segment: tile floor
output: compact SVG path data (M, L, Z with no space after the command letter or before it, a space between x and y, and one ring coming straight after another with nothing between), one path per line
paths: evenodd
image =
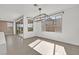
M63 42L59 42L54 40L46 39L45 38L40 38L40 37L32 37L32 38L28 38L28 39L22 39L21 37L18 36L14 36L14 35L8 35L6 36L7 53L6 53L7 55L42 55L42 54L45 55L48 54L49 52L52 51L51 55L79 55L79 46L71 45L71 44L63 43ZM52 50L49 51L49 48L51 47ZM65 52L65 54L63 54L63 52L62 51L64 51ZM33 43L33 42L38 42L38 44L37 43ZM46 49L47 47L49 47L47 50ZM42 42L40 43L40 39ZM32 45L32 47L28 45ZM49 52L46 52L46 51L49 51ZM48 42L47 44L46 42ZM63 48L60 48L63 47ZM42 48L42 47L44 47ZM42 49L40 50L40 49ZM62 50L62 49L64 49ZM39 40L38 39L39 39ZM38 40L38 41L37 40ZM44 44L43 44L44 43ZM51 43L51 44L50 44ZM54 44L54 45L53 45ZM49 46L50 46L50 47ZM52 47L51 47L52 46ZM45 50L46 50L46 51Z

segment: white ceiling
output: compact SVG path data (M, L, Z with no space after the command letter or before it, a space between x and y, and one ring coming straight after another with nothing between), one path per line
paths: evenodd
M61 4L40 4L36 7L32 5L34 4L0 4L0 20L12 21L16 19L22 15L25 15L27 17L31 17L35 16L39 14L38 9L40 6L42 9L42 13L50 14L55 12L61 10L69 8L76 6L79 6L79 5L71 4L73 5L68 4L70 5L66 4L68 5L64 4L65 5Z

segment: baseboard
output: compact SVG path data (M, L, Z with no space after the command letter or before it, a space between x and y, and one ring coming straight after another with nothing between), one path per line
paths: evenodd
M53 41L62 43L70 45L79 47L79 45L69 43L60 41L55 40L43 37L35 36L33 37L35 37L43 39L53 40Z

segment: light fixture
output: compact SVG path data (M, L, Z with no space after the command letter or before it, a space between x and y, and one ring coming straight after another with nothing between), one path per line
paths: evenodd
M34 17L33 18L35 22L41 21L45 19L44 18L48 16L47 14L41 12L42 10L41 6L40 8L39 5L35 4L33 5L36 7L38 7L39 15L38 15Z
M40 14L34 17L33 18L35 22L36 22L40 21L45 20L45 21L51 19L50 17L51 15L47 15L46 13L42 13L42 9L38 4L34 4L34 6L38 8L39 13ZM56 12L52 14L53 15L64 13L64 11L59 11L61 12Z
M34 4L34 6L39 6L36 4Z

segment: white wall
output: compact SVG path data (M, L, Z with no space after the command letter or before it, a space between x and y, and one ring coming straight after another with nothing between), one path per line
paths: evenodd
M72 44L79 45L79 7L75 7L71 8L64 10L64 13L62 23L62 32L61 33L55 32L44 32L42 31L41 30L41 29L38 28L41 26L41 23L39 22L40 25L35 25L38 27L36 28L38 32L37 34L37 36L42 37L48 38L54 40L60 41ZM39 31L41 31L41 32L39 34ZM52 14L52 11L51 12Z
M0 44L5 44L6 42L4 32L0 32Z
M65 10L65 13L63 17L63 36L65 41L73 44L79 45L79 7L74 7L76 8L70 8L72 9Z
M15 36L16 33L16 22L14 20L13 25L13 32Z
M7 50L6 52L6 42L4 32L0 32L0 55L2 55L6 54Z
M34 30L35 36L39 36L39 35L41 31L41 22L40 21L38 22L34 22Z

